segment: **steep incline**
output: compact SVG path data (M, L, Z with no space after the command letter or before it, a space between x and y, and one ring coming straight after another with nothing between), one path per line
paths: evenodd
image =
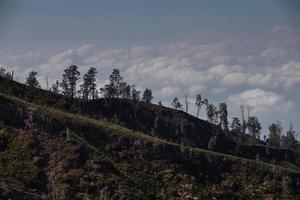
M68 199L173 199L210 199L214 197L218 199L247 199L300 198L300 173L295 171L278 166L235 157L180 145L125 128L115 124L78 115L67 113L47 107L32 104L16 98L0 95L0 119L3 123L0 135L0 176L4 179L4 183L19 191L35 193L41 198ZM14 195L1 192L1 195Z
M224 134L220 128L205 121L190 115L184 112L164 107L151 104L146 104L142 102L135 103L131 100L121 99L101 99L85 103L78 99L71 103L66 100L64 96L40 89L31 88L23 84L13 81L0 78L0 92L28 101L73 113L77 113L88 117L112 122L140 132L172 142L189 146L207 149L210 142L210 149L217 152L233 155L236 149L236 139L229 134ZM277 149L267 148L261 145L256 146L241 146L238 155L245 158L256 159L257 157L266 162L279 162L283 165L288 164L284 161L300 166L300 156L289 150L285 149Z

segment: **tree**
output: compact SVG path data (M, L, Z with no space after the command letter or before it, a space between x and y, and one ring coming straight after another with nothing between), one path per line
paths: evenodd
M269 128L269 138L267 144L272 147L276 148L280 148L280 141L281 139L279 134L278 131L279 130L277 126L278 124L273 123L269 126L268 130Z
M132 85L131 88L131 96L134 103L134 118L136 118L138 109L139 107L140 93L141 92L135 89L135 85Z
M207 117L209 122L212 123L216 124L217 122L217 116L216 118L217 109L213 104L209 104L207 107Z
M13 80L14 75L14 71L8 72L5 71L7 70L3 67L0 67L0 77L11 80Z
M115 93L114 86L111 84L108 84L104 85L101 89L100 87L100 92L104 97L105 98L110 98L115 97Z
M41 88L37 79L36 78L36 77L38 73L34 71L30 71L32 72L29 72L29 74L26 80L26 83L24 83L31 87L36 88Z
M202 98L201 94L197 94L199 95L196 95L196 103L195 103L198 109L197 112L197 118L199 118L199 115L202 105L206 104L205 103L203 99L202 101Z
M4 67L0 67L0 77L6 78L4 77L6 77L6 69Z
M127 83L125 82L123 82L123 78L120 74L120 73L119 69L113 69L113 70L109 78L110 83L106 85L102 88L100 88L101 93L107 98L117 97L118 98L121 96L129 96L128 93L128 89L131 87L127 87Z
M146 88L143 94L143 96L142 100L146 103L151 103L151 102L153 98L152 94L152 90L150 89L148 89Z
M255 116L250 116L248 120L247 125L250 135L252 135L252 145L254 145L256 137L258 139L260 139L260 133L262 128L260 123L259 122L257 117Z
M189 104L188 99L188 95L185 95L185 110L187 114L188 112Z
M140 99L140 91L139 91L135 89L135 85L132 85L131 88L132 88L131 93L133 94L131 94L133 101L138 102Z
M58 94L60 93L60 88L59 90L60 84L60 83L57 79L55 83L54 82L51 88L51 91Z
M242 126L240 121L239 118L235 117L234 117L230 126L232 132L236 134L241 134L242 130Z
M182 105L177 97L176 96L173 100L172 105L176 110L178 109L182 109Z
M293 123L290 123L290 126L288 132L287 130L286 136L282 136L282 148L287 148L292 150L296 150L297 148L298 141L296 140L297 134L294 128L294 127Z
M228 131L228 120L227 118L228 114L227 107L226 103L220 103L219 106L220 122L221 127L224 131Z
M94 67L90 67L89 71L88 69L87 75L89 86L89 92L92 98L93 101L96 97L97 90L96 87L97 89L96 79L97 69Z
M121 97L126 99L130 99L131 95L131 86L126 83L127 82L123 82L120 84L121 90Z
M83 99L86 101L88 101L89 97L91 97L93 101L94 100L96 95L96 77L97 72L96 68L92 67L90 67L90 68L86 74L84 75L83 80L83 84L80 86Z
M123 79L123 78L120 74L120 73L119 69L113 69L113 70L109 78L111 85L114 88L112 88L114 92L113 92L118 99L121 93L121 89L120 91L121 88L120 85L121 87L121 83Z
M78 79L79 81L80 71L79 73L78 68L76 65L72 65L65 69L64 71L63 78L61 84L62 90L64 95L68 97L69 98L73 99L75 98L76 90L76 86Z

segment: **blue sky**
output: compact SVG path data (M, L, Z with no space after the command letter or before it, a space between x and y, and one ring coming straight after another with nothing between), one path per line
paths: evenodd
M155 101L162 100L167 106L174 97L189 94L191 105L195 94L200 93L217 103L224 101L228 103L231 115L239 115L238 109L240 104L250 105L253 114L257 115L265 127L272 122L281 118L286 128L290 120L294 121L300 130L299 104L300 68L300 2L296 0L193 0L186 1L172 0L157 1L131 0L112 0L108 1L92 0L87 1L77 0L0 0L0 64L15 70L18 80L23 82L29 70L39 71L39 80L44 86L46 74L52 81L59 79L64 68L71 64L78 64L83 74L89 66L96 66L99 72L98 85L104 84L113 67L118 67L128 82L137 84L142 89L149 87L153 89ZM195 108L191 108L193 113Z

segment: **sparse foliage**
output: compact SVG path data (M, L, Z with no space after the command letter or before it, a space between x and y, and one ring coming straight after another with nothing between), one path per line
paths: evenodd
M91 97L93 101L95 99L96 95L96 76L97 72L96 68L92 67L90 67L90 68L86 74L84 75L83 80L83 84L80 86L83 99L86 101Z
M34 71L30 71L32 72L29 72L29 74L26 80L26 84L31 87L36 88L41 88L38 81L36 77L38 73Z
M58 94L59 92L60 94L60 83L57 79L55 83L54 82L51 88L51 91Z
M172 105L176 110L178 109L182 109L182 105L177 97L176 96L173 100Z
M220 103L219 106L219 111L220 123L221 128L225 131L228 131L228 120L227 115L228 117L228 112L226 103Z
M199 114L202 106L205 104L204 100L202 100L202 98L201 94L198 94L196 97L196 102L195 103L198 109L197 110L197 118L199 118Z
M3 67L4 66L0 67L0 77L8 79L13 80L14 72L15 71L9 72L7 72L5 68Z
M242 126L240 121L239 118L235 117L234 117L230 126L232 132L236 134L241 134L242 130Z
M260 122L259 122L257 117L256 116L252 116L250 117L249 118L247 123L247 127L251 136L252 136L252 144L255 144L256 138L259 139L260 139L260 133L262 128Z
M131 86L129 85L125 82L121 82L120 86L120 90L121 94L120 94L122 98L129 99L131 96Z
M0 77L1 77L5 78L6 74L6 69L4 67L0 67Z
M217 117L218 119L217 114L217 109L213 104L209 104L207 107L207 118L210 123L212 123L216 124L217 122Z
M280 148L280 139L281 141L280 135L278 130L279 130L281 129L277 127L277 124L273 123L269 126L269 137L268 142L267 144L272 147L276 148Z
M281 145L282 148L287 148L292 150L296 150L297 148L298 141L296 140L297 134L294 128L293 122L292 124L291 122L290 125L289 129L286 134L286 136L282 136L282 140Z
M123 78L120 74L120 73L119 69L113 69L113 70L109 78L110 83L106 85L102 88L100 88L100 92L102 93L104 97L108 98L117 97L115 98L124 97L122 98L126 97L126 98L130 97L130 86L128 86L126 82L123 82Z
M143 96L142 100L146 103L151 103L151 102L153 98L152 94L152 90L147 88L146 88L143 94Z
M79 73L78 68L76 65L72 65L65 69L64 71L63 78L61 84L63 94L69 98L73 99L75 98L76 90L76 86L78 79L79 81L80 71Z
M133 100L135 101L139 101L140 99L140 91L136 90L135 85L132 85L131 88L132 88L131 92L132 94L131 95Z

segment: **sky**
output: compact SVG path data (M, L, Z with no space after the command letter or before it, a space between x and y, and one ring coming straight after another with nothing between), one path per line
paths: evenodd
M109 75L113 68L119 68L124 78L128 83L137 85L140 90L151 87L154 97L154 103L161 101L168 106L176 95L183 102L184 95L188 95L190 104L190 113L194 114L196 110L194 96L199 93L216 105L222 102L227 102L230 118L236 116L240 117L240 104L250 107L251 114L257 116L263 125L263 134L266 134L268 125L277 120L281 120L286 130L291 120L300 131L299 103L300 99L299 88L300 82L300 1L294 0L165 0L111 0L107 1L95 0L84 1L78 0L0 0L0 66L4 66L9 70L14 70L17 81L24 82L30 70L38 71L40 84L44 87L48 76L51 83L60 78L63 70L71 64L77 64L83 75L92 65L98 69L98 88L106 83ZM204 110L201 111L201 118L206 119Z

